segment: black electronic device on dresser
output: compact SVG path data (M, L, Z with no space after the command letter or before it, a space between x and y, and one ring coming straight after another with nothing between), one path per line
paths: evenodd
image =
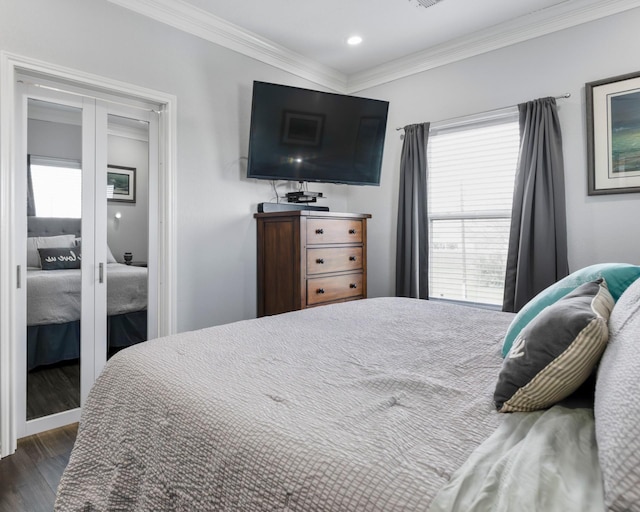
M310 205L305 203L282 203L262 202L264 203L259 203L257 209L258 213L265 213L287 211L298 211L302 210L315 211L329 211L329 207L323 206Z

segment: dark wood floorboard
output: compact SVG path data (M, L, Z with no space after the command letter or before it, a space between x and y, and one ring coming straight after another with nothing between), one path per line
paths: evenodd
M80 406L80 373L79 362L75 361L54 366L39 368L27 373L27 420L33 419L68 410L74 409Z
M67 464L76 437L78 424L68 426L42 433L19 440L17 450L15 454L0 460L0 512L52 512L54 503L56 491L62 474Z

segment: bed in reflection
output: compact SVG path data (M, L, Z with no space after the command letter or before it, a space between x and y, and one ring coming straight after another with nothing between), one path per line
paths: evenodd
M41 262L42 254L55 253L57 249L70 250L79 256L81 247L80 219L28 217L27 259L27 360L28 370L77 359L80 355L81 277L80 265L66 264L65 256L59 259L64 262L61 266L79 268L54 268ZM146 340L147 326L147 268L118 264L108 250L106 270L107 282L107 341L110 355L120 349Z

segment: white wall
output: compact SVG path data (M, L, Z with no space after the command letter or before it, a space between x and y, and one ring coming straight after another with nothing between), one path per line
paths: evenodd
M536 98L571 93L571 98L558 100L560 121L563 134L568 232L569 266L574 270L593 263L616 261L640 264L640 238L636 222L640 215L640 194L625 194L598 196L587 196L586 137L584 83L640 70L640 8L445 66L358 93L362 95L391 101L381 188L362 187L349 190L349 211L365 211L373 214L368 229L370 240L368 255L369 296L393 295L395 288L395 246L399 164L402 141L396 127L427 121L433 122L517 104Z
M27 132L27 153L38 156L73 160L81 162L82 158L82 140L81 127L77 125L66 124L32 119L29 118Z
M108 245L115 258L119 262L124 262L124 252L131 252L133 256L133 261L148 261L148 211L149 207L148 192L148 142L115 135L108 135L108 164L112 165L136 168L136 203L114 202L109 202L107 208L107 233ZM115 216L116 212L120 212L121 218L116 220Z
M252 317L256 310L256 280L255 204L273 198L269 183L244 179L248 139L252 80L259 80L318 89L315 84L138 15L102 0L2 0L0 19L0 49L79 70L174 94L178 97L177 280L178 330L186 330ZM422 121L435 121L515 104L539 97L571 92L572 98L558 102L564 138L569 235L569 256L571 269L602 261L640 261L640 237L635 236L635 221L640 213L640 195L633 194L587 197L584 104L584 82L640 70L639 42L640 8L625 13L499 50L358 93L391 101L381 187L313 186L330 197L324 203L336 211L373 213L369 226L369 295L388 295L394 292L395 236L400 138L394 127Z
M177 325L181 331L253 317L256 312L256 241L254 213L257 203L270 200L273 196L269 182L244 179L248 142L252 81L259 80L317 89L315 84L169 27L102 0L2 0L0 16L0 49L51 63L176 95L178 99L177 138ZM314 186L313 190L323 191L329 198L322 203L337 211L346 211L347 187L335 185Z

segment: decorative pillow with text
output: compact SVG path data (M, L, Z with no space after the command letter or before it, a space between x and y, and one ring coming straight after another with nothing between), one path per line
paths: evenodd
M81 268L81 247L75 246L76 247L64 248L42 248L38 250L43 271L44 270L75 269Z
M74 235L58 235L55 236L27 237L27 266L30 268L41 268L41 264L38 249L45 248L59 248L74 247Z

